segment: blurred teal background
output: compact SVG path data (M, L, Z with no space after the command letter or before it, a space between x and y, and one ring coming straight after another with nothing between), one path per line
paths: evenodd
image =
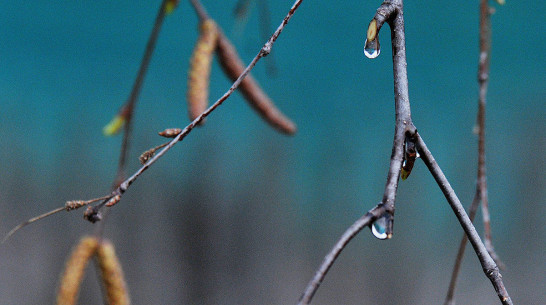
M105 235L113 240L125 271L133 304L294 304L325 255L346 228L382 198L395 127L389 27L381 31L382 53L376 60L367 59L362 52L367 26L381 1L304 1L271 52L278 71L274 77L266 73L267 57L252 72L282 111L298 123L298 133L292 137L281 136L263 122L237 92L210 116L205 126L196 130L136 181L111 213ZM101 131L129 95L160 1L122 1L1 1L0 6L0 234L4 234L23 220L63 205L66 200L87 199L107 194L115 174L121 137L105 138ZM494 4L491 70L487 112L487 161L490 209L495 248L508 268L501 273L515 304L544 304L546 300L545 155L546 146L545 7L544 1L509 1L502 7ZM405 12L410 99L415 124L466 207L475 192L477 138L472 132L477 111L478 1L406 1ZM442 304L462 231L426 167L418 161L410 178L399 185L394 239L380 242L364 229L340 256L316 294L313 304ZM188 123L185 100L188 63L197 35L197 19L187 0L165 21L136 111L129 172L138 169L138 154L162 142L156 133L168 127L183 127ZM55 215L21 230L0 248L0 304L53 304L59 277L70 249L83 234L91 234L95 226L82 219L83 210ZM258 25L258 6L253 4L246 25L237 24L232 13L236 1L204 1L204 5L234 43L247 63L263 44ZM498 298L469 246L456 292L458 304L499 304ZM80 293L80 304L100 304L101 295L94 268L89 268ZM209 99L217 100L231 85L214 62ZM273 32L294 1L269 1Z

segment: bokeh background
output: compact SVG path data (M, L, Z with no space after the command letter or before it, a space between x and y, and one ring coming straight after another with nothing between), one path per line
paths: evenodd
M209 117L205 126L196 130L135 182L109 216L105 234L116 244L134 304L294 304L329 249L349 225L381 200L388 167L394 127L391 51L388 26L381 31L382 53L377 59L367 59L362 53L366 28L381 1L305 1L275 44L272 56L260 62L252 72L279 107L299 125L293 138L278 134L259 118L237 92ZM101 131L129 95L160 1L98 1L0 2L0 234L4 234L20 222L75 199L89 199L107 194L116 171L121 137L105 138ZM487 112L487 167L494 245L507 267L502 277L516 304L542 304L546 303L545 152L546 105L544 1L508 1L502 8L494 3L492 57ZM477 137L472 133L477 109L478 1L407 1L405 11L410 97L414 122L466 207L475 191ZM377 241L366 228L351 242L330 271L316 295L313 304L442 304L446 292L453 261L462 232L451 210L423 164L418 162L410 178L399 185L394 237L389 241ZM197 19L187 0L165 21L136 111L129 172L137 170L139 153L162 142L156 133L168 127L183 127L188 123L185 96L189 60L197 35ZM82 235L92 233L95 226L83 220L81 210L60 214L26 227L0 247L0 304L54 304L59 275L69 252ZM264 43L259 27L259 5L254 1L245 23L233 19L234 1L204 1L205 6L235 44L247 63ZM457 304L499 304L498 298L469 246L457 288ZM80 295L80 304L98 304L103 301L94 268L89 268ZM214 62L209 93L214 101L231 85ZM272 33L294 1L268 1ZM267 65L275 65L276 74L268 73Z

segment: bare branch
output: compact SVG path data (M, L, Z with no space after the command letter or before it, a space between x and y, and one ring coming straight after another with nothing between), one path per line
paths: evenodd
M480 261L483 270L486 276L490 279L497 294L502 303L506 305L513 304L504 286L500 272L498 267L487 251L471 221L447 179L419 134L417 134L417 147L422 159L439 186L455 214L464 230Z
M206 110L188 125L162 149L152 157L130 177L124 181L111 193L110 198L123 195L133 182L145 171L177 143L181 141L202 121L212 112L224 102L238 88L242 81L249 73L260 59L268 54L276 40L303 0L297 0L293 4L288 13L277 29L237 79L228 90L228 91ZM85 214L86 219L92 222L100 220L99 210L109 201L105 199L101 204L88 208ZM192 0L192 4L195 6L201 19L207 16L205 11L197 0Z
M473 221L479 204L481 201L485 233L485 245L490 255L500 268L503 269L504 265L500 260L493 247L491 240L490 220L488 206L487 178L486 174L485 133L485 117L487 89L489 80L489 73L491 49L491 37L490 8L487 0L480 0L480 18L479 45L480 49L478 71L479 95L476 127L478 135L478 158L476 190L475 196L469 209L469 218ZM454 304L454 294L459 271L464 255L464 251L466 247L467 238L464 234L461 240L453 269L447 294L444 305Z
M300 305L309 304L312 298L322 282L327 273L341 252L352 239L355 236L365 227L369 226L385 212L386 206L380 204L370 210L346 230L331 250L326 256L313 277L306 287L298 303Z
M503 265L495 251L493 246L492 241L488 203L487 181L485 159L485 115L487 90L489 81L491 46L491 25L490 18L492 9L489 5L487 0L480 0L480 50L478 74L479 92L478 129L479 141L479 162L478 166L480 171L478 177L478 186L480 190L480 196L484 226L484 239L485 245L488 251L497 264L503 269Z

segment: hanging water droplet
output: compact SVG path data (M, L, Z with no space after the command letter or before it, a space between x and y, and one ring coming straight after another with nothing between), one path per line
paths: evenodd
M382 240L387 239L391 237L387 232L387 227L389 224L390 215L386 214L384 214L384 215L376 220L371 226L371 230L373 235L377 238Z
M376 35L375 39L371 40L366 39L364 49L364 53L367 57L372 59L377 57L380 53L380 46L379 42L378 35Z

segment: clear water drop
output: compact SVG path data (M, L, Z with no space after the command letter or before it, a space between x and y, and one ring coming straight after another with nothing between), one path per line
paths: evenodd
M377 35L375 39L371 40L366 39L364 49L364 53L367 57L372 59L377 57L380 53L380 46L378 36L380 35Z
M381 240L383 240L391 238L391 235L387 233L387 227L391 218L389 214L384 214L383 216L379 218L370 226L372 234L377 238Z

